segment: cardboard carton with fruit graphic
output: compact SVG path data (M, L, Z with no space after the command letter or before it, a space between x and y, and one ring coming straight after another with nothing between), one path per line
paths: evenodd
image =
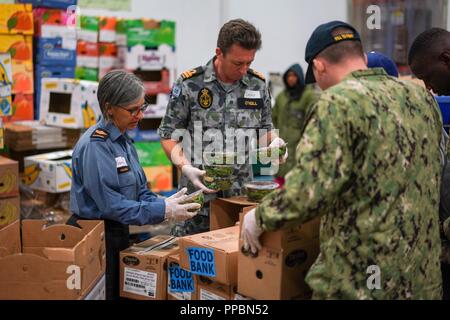
M90 42L82 41L78 41L77 48L76 65L77 67L98 68L99 66L99 44Z
M12 92L12 86L11 82L12 80L11 57L8 51L7 53L0 53L0 115L10 115L12 111L12 102L11 98Z
M117 66L117 46L113 43L100 43L99 46L99 79L100 79L107 73L113 69Z
M71 164L72 150L67 150L63 151L60 151L25 157L24 168L24 173L22 177L22 182L33 189L53 193L58 193L70 191L72 175Z
M98 42L99 26L99 17L89 16L81 16L80 19L80 23L81 29L77 31L77 40L81 41L94 42L92 43Z
M34 120L34 115L33 94L17 94L12 97L12 110L10 116L3 116L2 119L4 123L17 121Z
M59 79L55 78L47 78L42 80L41 96L40 101L39 119L44 121L49 125L77 129L88 128L93 125L96 124L101 115L101 113L97 98L97 93L98 83L93 81L79 80L63 78Z
M0 4L0 33L5 34L16 34L33 35L34 31L33 23L32 4Z
M68 14L65 10L46 8L34 8L33 13L35 22L35 26L36 34L41 37L46 38L62 38L62 47L66 49L76 50L76 28L67 25Z
M173 175L171 163L165 154L159 141L155 142L135 142L135 146L138 154L138 157L142 166L148 182L148 184L152 191L158 192L163 191L169 191L173 189Z
M16 197L10 198L0 199L0 229L2 229L8 225L9 225L18 220L20 216L20 201L18 196Z
M107 42L112 43L116 41L116 24L117 22L116 17L100 17L99 24L99 42Z
M26 94L30 94L34 93L33 78L32 43L32 36L12 35L4 35L0 34L0 52L7 52L11 55L12 85L12 94L19 93Z

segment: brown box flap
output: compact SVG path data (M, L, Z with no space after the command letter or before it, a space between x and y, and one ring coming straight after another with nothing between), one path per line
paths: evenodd
M20 228L20 221L16 219L16 221L8 225L0 230L0 258L5 256L10 255L17 253L20 253L21 249Z

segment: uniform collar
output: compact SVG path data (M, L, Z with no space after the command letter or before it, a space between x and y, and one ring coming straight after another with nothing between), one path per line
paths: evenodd
M214 66L214 62L216 58L216 57L211 58L204 67L205 68L204 75L204 82L213 82L214 80L218 80L216 74L216 72ZM248 86L249 84L249 80L248 73L239 81L241 82L245 85Z
M351 73L348 77L352 77L356 78L372 76L389 76L383 68L370 68L368 69L362 70L358 70Z

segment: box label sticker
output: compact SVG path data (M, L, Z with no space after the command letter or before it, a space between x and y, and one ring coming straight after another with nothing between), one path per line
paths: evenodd
M169 267L169 292L194 292L194 283L192 273L183 269L178 266Z
M171 291L170 283L170 279L168 282L168 286L167 290L169 295L170 295L178 300L192 300L192 293L190 292L175 292Z
M148 272L130 268L124 267L124 282L123 291L143 296L152 298L156 298L157 274L152 272Z
M190 271L194 274L203 275L211 277L216 277L215 268L215 263L214 252L212 249L192 247L186 249L189 259Z
M202 288L200 288L200 299L198 300L226 300L225 298L211 292Z

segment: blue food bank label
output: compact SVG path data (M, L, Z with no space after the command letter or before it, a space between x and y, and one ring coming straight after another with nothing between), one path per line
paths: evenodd
M202 275L212 277L216 277L215 269L215 265L214 250L205 248L190 247L186 249L189 259L190 271L194 274Z
M191 272L185 270L176 265L169 267L169 276L170 292L194 292L194 281Z

